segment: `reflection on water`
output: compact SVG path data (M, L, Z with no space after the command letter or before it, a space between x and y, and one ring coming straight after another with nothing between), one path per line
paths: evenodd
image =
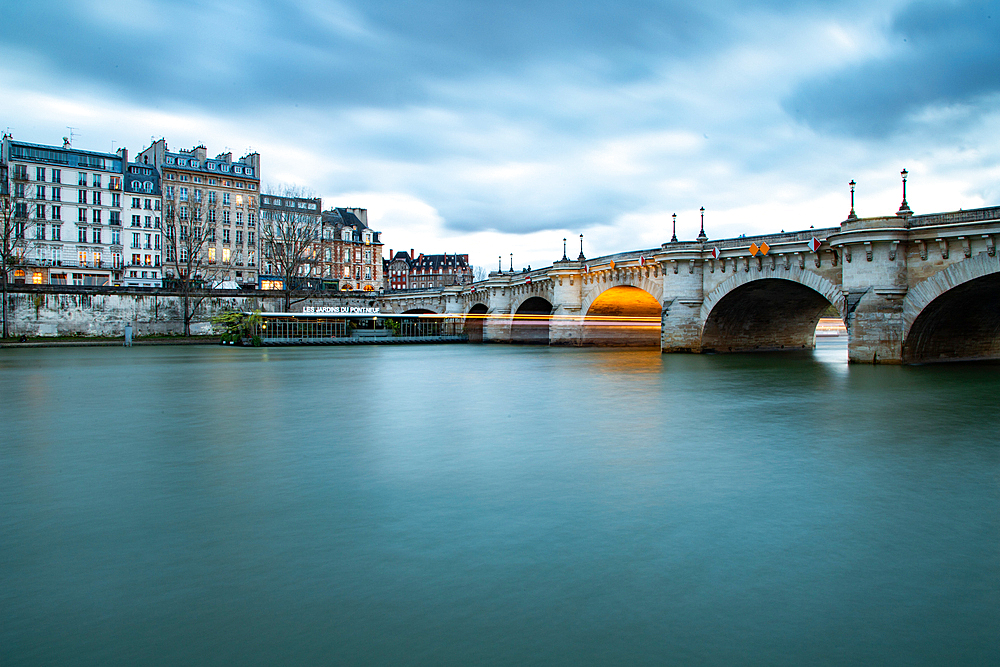
M1000 366L848 367L845 339L820 339L814 352L732 355L661 355L655 351L466 345L338 348L96 348L3 351L0 456L0 665L75 664L818 664L997 664L1000 607L1000 450L993 417L1000 383Z

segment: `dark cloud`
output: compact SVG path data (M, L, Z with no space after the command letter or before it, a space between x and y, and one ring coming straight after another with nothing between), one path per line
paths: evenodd
M594 68L616 81L647 74L648 53L684 53L725 33L721 22L691 2L642 0L630 3L498 1L443 0L435 3L407 3L390 0L349 3L271 1L236 5L191 1L135 3L117 7L122 20L110 20L91 5L44 1L7 6L0 28L0 42L37 57L66 78L105 85L147 102L186 100L207 107L217 107L220 97L235 105L267 105L291 102L324 106L391 105L421 102L427 81L487 72L510 72L538 60L591 57Z
M787 112L818 130L869 138L884 137L901 128L909 116L930 106L966 105L977 106L989 95L1000 92L1000 2L923 2L905 7L893 20L890 36L892 51L887 57L805 82L782 104Z

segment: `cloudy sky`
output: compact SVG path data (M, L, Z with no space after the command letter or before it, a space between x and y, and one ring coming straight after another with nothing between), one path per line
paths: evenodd
M388 248L469 253L474 263L491 267L513 252L515 266L544 265L560 257L565 236L574 255L582 232L588 256L658 245L670 238L670 215L676 212L681 239L698 234L698 208L704 206L709 237L837 225L849 212L848 180L858 181L857 208L860 216L893 213L901 201L899 170L909 169L908 200L917 213L1000 204L1000 2L838 2L834 3L643 0L634 2L538 1L244 0L237 2L178 0L0 0L0 124L18 139L57 145L73 126L76 147L107 151L125 145L134 154L162 135L173 150L204 143L211 153L260 151L265 184L295 184L323 197L327 206L364 206Z

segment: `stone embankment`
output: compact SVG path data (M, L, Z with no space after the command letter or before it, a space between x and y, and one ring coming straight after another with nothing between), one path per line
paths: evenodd
M73 336L121 338L126 326L132 326L135 336L173 336L184 334L184 311L183 296L174 291L158 289L152 290L63 286L11 286L7 299L8 334L15 338L26 336L30 338ZM195 336L213 334L212 318L221 313L234 310L245 311L281 312L285 307L282 293L246 292L231 290L213 290L196 293L190 302L197 303L189 332ZM319 295L308 293L293 294L291 310L300 312L304 306L370 307L377 304L375 294L360 292Z

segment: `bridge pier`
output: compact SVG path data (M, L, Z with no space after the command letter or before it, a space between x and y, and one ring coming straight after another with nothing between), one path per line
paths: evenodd
M701 352L701 339L702 333L701 310L704 299L704 246L700 243L673 243L662 246L668 258L659 260L663 278L661 330L661 352Z

